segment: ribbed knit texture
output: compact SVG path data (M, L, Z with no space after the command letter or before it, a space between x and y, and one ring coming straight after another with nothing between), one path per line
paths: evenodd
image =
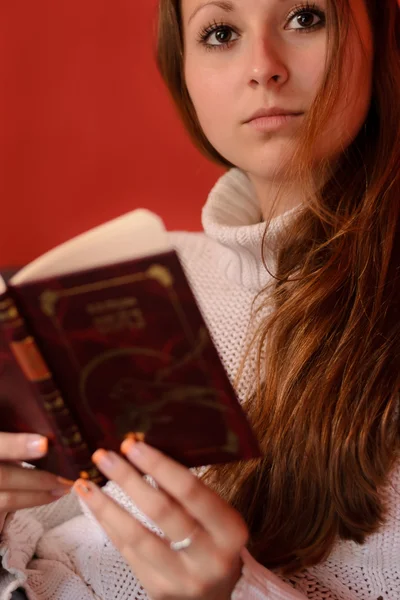
M3 568L0 572L0 600L7 600L16 587L25 586L30 600L145 600L147 595L128 566L83 504L72 493L49 506L16 512L8 517L1 536L0 553L3 558ZM211 192L203 212L204 233L171 233L171 243L176 247L229 376L233 382L246 343L252 302L257 292L269 282L269 276L261 261L261 242L265 227L253 189L246 175L235 169L221 178ZM260 565L245 550L243 574L232 596L232 600L291 600L308 598L312 600L394 600L400 598L400 468L396 467L386 489L381 491L388 507L388 520L379 532L369 537L363 547L351 542L338 541L328 560L311 569L297 574L287 583ZM111 482L104 489L117 501L151 528L150 524L116 485ZM269 267L273 268L274 233L279 229L284 218L291 218L295 208L272 222L266 237L267 252L265 257ZM240 397L253 383L253 368L247 368L238 390Z

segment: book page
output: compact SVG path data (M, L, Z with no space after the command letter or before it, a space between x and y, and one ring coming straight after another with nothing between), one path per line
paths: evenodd
M3 277L0 276L0 295L6 292L7 291L7 287L5 282L3 278Z
M87 269L125 261L170 250L167 233L162 219L152 212L145 209L137 209L79 235L47 252L29 264L12 277L11 284L17 285L42 278L56 276Z

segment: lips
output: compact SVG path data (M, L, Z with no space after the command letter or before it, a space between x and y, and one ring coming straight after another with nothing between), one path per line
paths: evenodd
M273 107L269 109L259 109L252 115L248 119L243 122L248 123L256 119L264 117L280 116L291 115L299 115L304 113L300 111L291 110L279 107Z

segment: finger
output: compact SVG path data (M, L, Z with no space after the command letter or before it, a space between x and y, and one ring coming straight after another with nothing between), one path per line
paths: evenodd
M95 463L102 472L120 486L139 508L153 523L157 525L170 540L181 540L189 536L198 526L192 517L172 498L166 494L160 489L156 489L147 483L132 465L115 453L97 450L92 458Z
M185 574L180 555L170 550L164 540L149 530L112 499L100 490L93 482L78 480L73 488L87 505L112 542L126 559L142 582L140 574L143 565L152 566L153 570L163 576L177 581L182 580Z
M184 508L162 490L160 488L156 489L147 483L132 465L113 452L108 452L99 449L92 457L95 463L102 472L120 486L128 495L139 509L155 524L159 526L168 539L168 543L183 541L190 537L191 543L180 557L185 561L187 557L191 563L185 562L187 566L193 574L201 578L206 572L208 577L219 575L226 565L225 556L208 533L188 514Z
M48 442L46 437L34 434L22 434L0 433L0 461L28 460L34 458L39 458L45 455L48 449Z
M16 465L12 465L4 463L0 463L0 491L10 491L17 490L29 492L29 491L46 492L59 490L64 492L72 487L73 483L65 479L38 469L31 469Z
M70 491L64 488L63 490L55 490L46 492L26 491L19 492L1 491L0 494L0 513L8 512L12 511L12 512L26 508L31 508L37 506L48 504L55 501Z
M173 498L177 500L195 520L199 522L202 526L212 537L218 546L234 553L246 545L248 538L248 530L240 514L231 507L203 483L185 467L144 443L126 439L121 446L121 450L133 464L137 466L141 471L149 475Z
M232 579L232 574L240 571L241 565L237 557L229 562L223 557L215 553L210 555L203 553L204 565L187 562L187 552L174 552L166 545L164 541L146 528L118 504L105 494L93 483L82 480L78 480L73 488L87 505L112 542L128 562L139 581L151 598L207 598L205 591L212 585ZM215 557L217 565L213 563Z

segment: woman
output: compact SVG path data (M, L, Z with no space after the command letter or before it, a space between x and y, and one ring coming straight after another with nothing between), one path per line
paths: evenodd
M263 459L243 464L213 467L199 477L142 443L124 443L126 460L100 449L93 460L112 481L102 493L96 486L78 480L72 493L50 505L7 516L0 548L3 556L2 597L22 584L31 599L140 599L149 596L154 599L344 599L400 597L399 327L400 175L400 15L396 1L371 0L326 0L298 5L288 0L238 0L204 3L199 0L160 0L158 65L194 141L207 156L230 169L213 188L202 214L206 234L172 233L171 238L179 252L231 378L236 384L263 449ZM0 501L3 512L51 501L62 483L52 476L2 465ZM0 436L1 460L28 459L21 436ZM147 485L135 467L150 475L160 487ZM45 442L36 439L36 451L45 451Z

